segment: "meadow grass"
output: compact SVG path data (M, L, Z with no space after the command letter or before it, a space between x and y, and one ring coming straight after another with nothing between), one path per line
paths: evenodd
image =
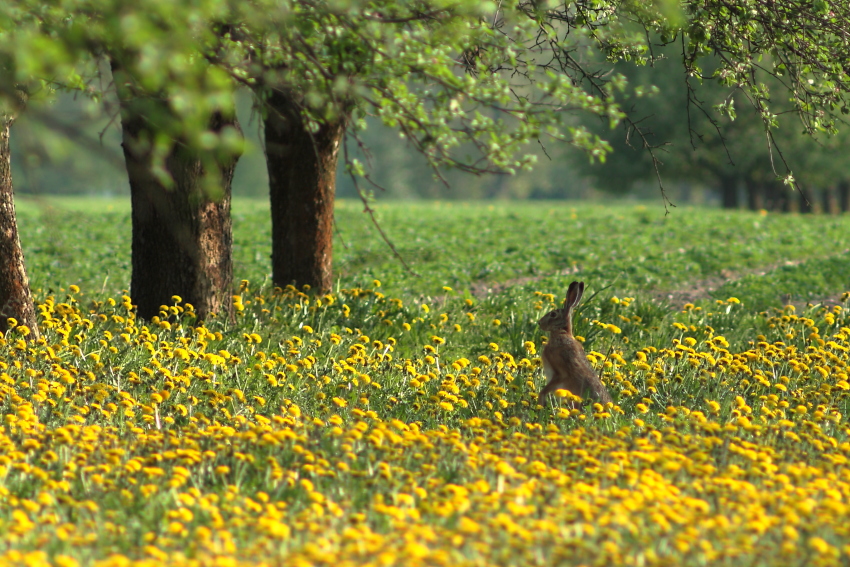
M264 204L238 201L233 208L237 322L198 321L179 297L153 321L138 320L124 291L129 280L129 211L124 204L25 204L20 209L21 230L44 338L27 343L27 329L16 327L0 343L0 496L1 562L13 564L551 565L736 565L841 564L850 560L850 430L848 423L850 324L846 252L850 221L844 217L802 217L683 209L666 216L655 207L541 203L470 204L400 203L379 206L379 220L417 276L395 259L354 202L339 203L336 288L326 295L268 286L269 227ZM589 283L575 328L616 402L572 409L566 395L546 409L535 404L542 383L539 356L545 340L533 322L558 303L572 278ZM662 298L718 279L719 272L736 276L717 290L673 309Z

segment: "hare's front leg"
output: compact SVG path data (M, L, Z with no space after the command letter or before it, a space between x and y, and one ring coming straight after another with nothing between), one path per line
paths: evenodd
M543 372L547 382L546 386L541 391L538 397L538 405L546 406L546 395L555 390L554 369L548 359L544 356L542 358Z
M557 380L551 379L541 391L538 397L538 404L546 408L548 404L547 395L559 389L565 388Z
M563 380L553 379L543 388L538 397L538 404L546 408L548 403L547 395L558 390L565 390L569 392L574 396L577 395L568 382ZM581 407L576 398L572 398L568 405L569 409L577 409Z

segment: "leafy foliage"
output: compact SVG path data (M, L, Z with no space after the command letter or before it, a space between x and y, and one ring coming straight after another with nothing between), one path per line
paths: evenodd
M621 110L615 95L628 87L623 74L607 72L610 64L621 60L642 65L655 61L654 43L681 43L681 62L689 80L715 80L741 91L759 113L762 126L775 127L779 118L770 92L787 91L808 132L833 132L845 107L846 76L841 64L847 51L847 5L839 1L765 3L759 1L658 3L616 1L563 3L401 2L353 0L341 2L262 0L250 3L214 0L177 4L156 0L131 3L87 0L56 4L18 0L6 3L0 12L0 51L5 59L6 85L29 85L34 92L59 86L102 98L111 87L101 78L103 56L119 57L139 89L168 101L169 120L159 120L165 139L176 138L200 148L236 151L239 141L227 131L219 137L208 131L209 114L231 107L230 94L238 83L253 87L261 103L270 89L290 93L307 119L319 122L351 113L350 130L356 145L365 115L372 115L396 129L436 166L451 166L474 172L499 171L514 172L534 165L526 144L536 140L569 142L601 160L610 148L596 135L570 120L568 110L597 115L614 125L624 118L639 134L640 145L651 150L655 144L644 138L644 129ZM367 174L362 163L350 156L350 172ZM777 80L768 88L767 76ZM154 140L155 148L168 143Z

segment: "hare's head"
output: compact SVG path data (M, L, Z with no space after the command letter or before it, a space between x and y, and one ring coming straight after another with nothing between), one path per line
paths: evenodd
M537 322L540 328L545 331L555 331L567 328L568 322L566 318L564 309L556 309L549 312L545 315Z
M577 282L575 281L570 284L565 300L563 308L552 310L541 318L538 322L539 327L545 331L549 331L566 330L568 334L572 334L572 323L573 311L575 307L579 302L583 294L584 288L584 282Z

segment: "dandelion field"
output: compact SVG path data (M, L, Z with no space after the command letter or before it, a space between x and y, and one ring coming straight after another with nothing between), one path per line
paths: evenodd
M24 203L20 228L39 307L43 339L27 343L27 329L16 328L0 341L0 532L0 563L17 565L739 565L829 565L850 563L850 313L849 219L677 210L667 217L649 206L397 204L379 207L381 222L418 275L407 274L351 202L339 206L338 287L326 295L267 286L268 230L262 207L243 203L234 212L237 322L195 320L191 307L177 297L154 322L137 320L122 287L129 278L129 215L122 208L45 209ZM533 322L557 304L572 278L589 284L575 328L616 402L573 409L563 397L546 410L534 404L542 382L538 355L545 339ZM721 271L734 275L684 304L676 292L701 286Z

